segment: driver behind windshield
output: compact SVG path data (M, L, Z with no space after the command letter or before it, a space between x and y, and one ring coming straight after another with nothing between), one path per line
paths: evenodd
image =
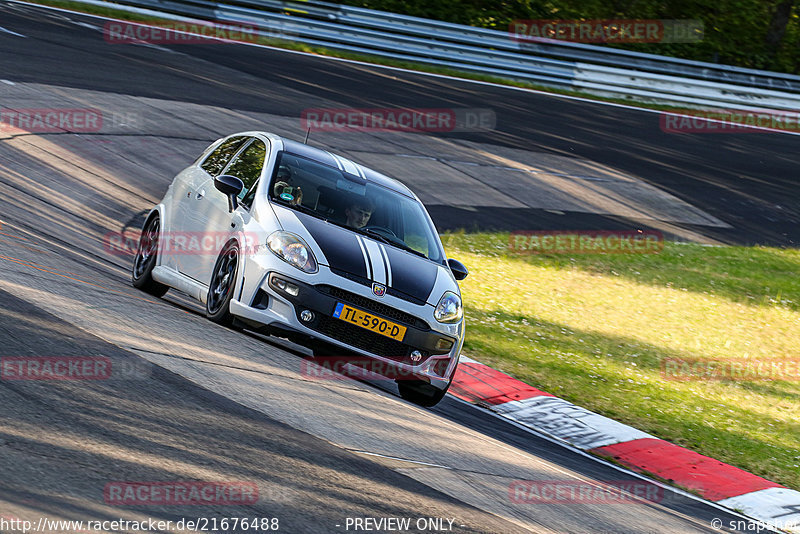
M346 220L346 224L351 227L360 229L367 225L374 210L374 203L365 197L356 197L348 206L345 210Z

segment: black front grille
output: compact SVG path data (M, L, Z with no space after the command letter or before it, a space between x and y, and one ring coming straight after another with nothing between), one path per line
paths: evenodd
M371 287L372 281L366 278L340 270L331 268L332 273L355 282L368 287ZM410 296L391 287L387 287L387 293L393 296L417 305L424 305L425 301Z
M320 291L338 300L343 301L352 305L372 312L376 314L422 330L429 331L430 329L429 325L420 319L412 315L373 300L341 289L336 287L325 285L319 285L315 287Z
M321 315L312 327L321 333L348 345L403 363L411 363L409 355L413 348L400 342L361 328L338 319ZM426 358L427 352L421 351Z
M371 288L371 282L369 279L356 275L352 274L348 272L337 269L331 268L331 271L335 274L342 277L366 286Z
M396 290L392 287L387 288L387 293L393 296L407 301L420 306L425 304L425 301L419 299L413 298L406 294Z

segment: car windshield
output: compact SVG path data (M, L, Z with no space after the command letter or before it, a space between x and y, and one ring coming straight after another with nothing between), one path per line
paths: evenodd
M444 263L440 245L423 207L417 200L355 176L349 175L336 168L287 152L280 152L269 188L269 196L273 201L367 235L377 240L427 258L438 263Z

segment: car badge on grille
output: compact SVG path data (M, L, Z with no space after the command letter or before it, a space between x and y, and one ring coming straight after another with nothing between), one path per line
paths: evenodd
M383 285L378 283L373 283L372 286L372 291L375 295L379 297L383 297L386 293L386 286Z

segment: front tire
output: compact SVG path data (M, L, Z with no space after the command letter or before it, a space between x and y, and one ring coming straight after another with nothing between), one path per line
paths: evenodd
M418 380L398 380L397 384L400 395L403 399L423 407L432 407L439 403L445 396L452 380L452 378L445 389L441 390L424 381Z
M228 326L232 325L234 317L230 314L229 306L233 296L238 270L240 256L238 244L233 240L224 247L217 260L213 270L206 301L206 315L211 321Z
M132 271L132 285L137 288L155 297L161 297L169 291L169 287L152 279L152 271L157 262L160 227L160 219L158 215L154 215L146 224L141 234L137 252L135 256Z

